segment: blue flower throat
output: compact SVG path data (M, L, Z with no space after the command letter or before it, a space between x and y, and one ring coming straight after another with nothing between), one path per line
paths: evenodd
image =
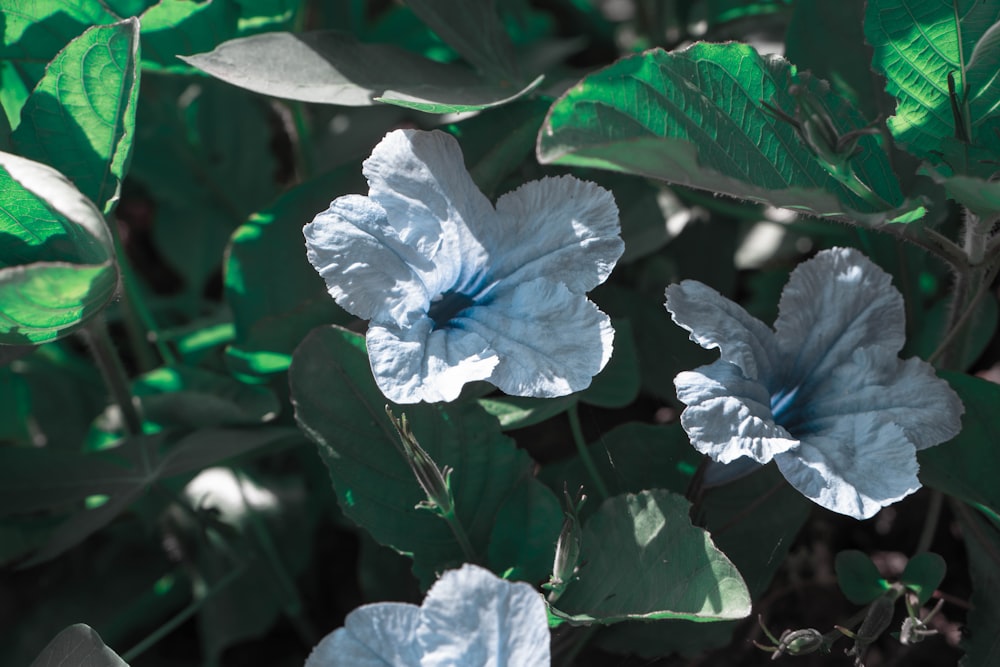
M789 429L798 418L798 407L795 400L801 386L796 386L790 389L783 388L771 396L771 405L770 405L775 423Z
M449 322L462 311L475 304L474 300L468 296L458 292L448 291L432 301L428 310L428 315L434 322L434 330L444 329L448 327Z

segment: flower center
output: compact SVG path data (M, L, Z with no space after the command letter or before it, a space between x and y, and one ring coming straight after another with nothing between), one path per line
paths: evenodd
M795 419L797 411L795 404L795 399L801 386L796 386L791 388L782 388L772 395L770 405L775 423L788 429L791 424Z
M434 330L446 328L449 322L462 311L475 304L474 300L467 295L457 292L448 291L438 297L431 302L428 312L428 316L434 321Z

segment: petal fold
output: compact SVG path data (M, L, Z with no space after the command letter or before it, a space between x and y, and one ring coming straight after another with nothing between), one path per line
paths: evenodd
M400 603L376 603L359 607L346 616L344 626L327 635L312 651L306 660L305 667L420 667L420 654L416 639L417 631L420 620L420 608L415 605Z

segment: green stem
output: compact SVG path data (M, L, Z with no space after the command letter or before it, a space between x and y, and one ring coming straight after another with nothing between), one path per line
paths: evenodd
M610 495L590 453L583 435L577 404L574 403L567 411L573 439L582 462L588 474L601 501L606 500Z
M240 576L245 572L245 566L240 564L207 590L203 596L192 601L187 607L147 636L129 650L122 654L122 660L130 664L136 658L176 629L201 609L205 602L235 581Z
M86 342L107 386L113 401L119 406L122 416L127 436L141 435L143 421L129 388L129 380L120 358L116 352L107 329L105 320L100 315L95 317L79 332ZM145 470L149 471L148 458L144 448L141 448Z
M915 550L914 555L928 551L932 543L940 518L943 505L944 494L941 491L934 489L932 493L921 533Z
M446 512L438 513L448 524L453 534L463 551L467 562L475 563L479 562L474 549L460 521L453 510Z

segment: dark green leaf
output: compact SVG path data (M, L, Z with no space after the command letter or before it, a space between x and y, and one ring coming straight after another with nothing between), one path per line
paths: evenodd
M749 592L738 570L714 544L706 532L691 525L688 515L689 503L682 497L662 489L612 497L584 524L581 559L584 564L557 602L556 615L573 622L613 623L628 619L656 619L679 618L702 621L743 618L750 613L751 603Z
M104 212L111 211L118 199L121 181L127 169L132 147L138 86L139 24L135 18L111 25L92 27L67 45L47 67L45 75L30 95L22 110L22 121L11 137L21 155L47 164L61 171Z
M638 395L640 388L640 378L639 361L632 333L630 320L618 319L613 321L615 334L613 354L607 365L594 379L590 387L580 393L579 399L585 403L605 408L619 408L631 404Z
M964 509L960 515L961 525L969 561L969 574L974 586L967 624L968 632L963 639L961 646L967 654L959 664L963 667L985 667L997 664L1000 659L1000 633L996 632L1000 624L1000 537L995 524L988 522L974 512Z
M162 0L142 13L140 18L142 31L143 65L148 69L156 69L184 73L190 72L191 68L180 61L177 56L207 51L224 41L236 36L240 11L237 3L230 0L213 0L209 2L190 2L183 0Z
M501 396L479 399L478 403L486 412L496 417L503 430L511 430L525 427L540 423L554 416L564 412L576 403L578 399L577 394L553 399L507 396Z
M510 571L507 578L532 582L541 581L551 574L556 541L559 535L563 519L563 512L556 495L536 479L527 479L522 482L522 488L515 490L497 511L488 549L488 561L492 570L504 573Z
M249 429L201 429L180 437L176 441L164 456L159 466L159 474L164 477L183 474L201 469L242 456L263 450L304 443L304 439L298 430L284 427L269 426Z
M826 163L799 137L791 123L777 118L761 104L765 102L794 117L798 101L791 91L793 86L819 108L839 135L865 127L865 119L820 81L807 74L799 74L782 58L761 56L747 44L698 44L679 52L650 51L624 59L582 80L554 104L539 135L537 153L541 162L596 167L647 176L822 216L836 217L871 224L920 217L916 206L903 200L886 156L873 136L860 137L858 154L848 160L857 180L835 178Z
M835 560L835 569L839 586L844 595L853 603L859 605L867 604L884 593L887 587L887 583L881 576L876 566L867 555L860 551L854 550L846 550L838 553Z
M947 570L945 559L936 553L924 552L916 555L909 560L900 580L908 588L917 593L920 605L926 604L943 580Z
M505 103L525 94L539 84L538 79L527 87L482 80L470 70L459 65L438 63L387 44L363 44L348 34L336 30L296 34L275 32L225 42L210 52L183 58L188 63L226 82L263 94L294 100L351 106L368 106L381 101L435 113L477 110Z
M98 634L90 626L80 623L67 628L54 638L31 664L31 667L64 667L68 665L75 667L128 667L126 663L112 650L105 645Z
M517 78L514 47L497 15L495 0L405 0L410 9L446 43L487 76L495 80L508 80Z

